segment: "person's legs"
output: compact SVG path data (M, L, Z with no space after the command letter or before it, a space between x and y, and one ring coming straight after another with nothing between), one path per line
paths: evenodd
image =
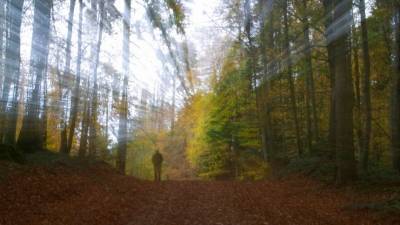
M156 166L154 166L154 181L157 181L158 179L157 170Z
M156 169L157 179L155 180L160 181L161 181L161 167L158 166Z

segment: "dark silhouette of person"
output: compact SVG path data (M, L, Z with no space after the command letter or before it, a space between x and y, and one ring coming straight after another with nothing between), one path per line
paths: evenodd
M152 157L152 161L154 169L154 177L155 181L161 181L161 173L163 158L162 154L157 150L153 155Z

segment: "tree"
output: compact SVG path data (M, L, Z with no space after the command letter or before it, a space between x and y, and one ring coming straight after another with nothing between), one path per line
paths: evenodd
M333 0L333 20L328 29L337 30L341 32L332 32L328 40L328 45L332 45L335 61L334 71L335 77L335 84L334 88L335 98L335 106L336 126L335 130L336 136L336 161L337 167L336 182L339 184L344 184L353 180L356 176L356 172L353 137L353 97L351 65L351 52L350 41L352 14L352 1L348 0ZM345 18L347 22L341 23L337 23L337 21L342 20Z
M393 157L393 166L396 171L400 172L400 3L396 2L393 7L394 27L394 54L393 71L392 82L391 105L391 115L390 119L391 133L391 145L390 145Z
M266 11L269 7L273 8L273 4L271 4L267 1L260 1L261 12L265 12L265 15L261 15L261 21L260 46L262 66L263 82L262 80L263 85L261 89L263 96L257 105L261 105L260 114L261 131L263 148L264 160L270 161L272 157L272 144L273 142L272 137L271 130L270 101L269 97L270 95L270 81L269 81L271 73L269 63L269 57L267 53L267 48L272 48L274 43L273 36L273 24L274 18L272 9L269 11L270 15L267 15ZM266 23L267 18L269 19L269 23ZM272 55L270 60L272 63Z
M68 19L68 28L66 41L65 58L66 61L63 76L63 78L70 76L71 52L72 33L73 25L73 21L75 9L75 6L76 0L70 0L69 14ZM62 153L69 154L70 149L68 145L68 138L67 129L68 129L65 117L65 110L66 112L65 106L64 106L61 111L61 120L60 124L62 129L60 133L60 138L61 140L60 147L59 151ZM60 103L62 106L64 101L63 98L64 98L63 87L61 87L60 92L61 92L60 99ZM61 79L62 84L64 85L64 79Z
M3 46L5 33L6 27L5 29L6 21L6 1L0 1L0 60L1 58L0 67L0 72L1 70L0 77L0 84L3 84L3 80L4 76L3 71L4 73L4 65L3 61L4 57L4 48ZM2 85L0 85L0 93L2 90Z
M47 72L47 61L49 49L50 35L50 17L53 1L51 0L36 0L34 3L34 16L32 40L30 69L30 73L34 79L34 86L27 102L26 111L17 144L17 146L27 152L35 152L43 148L43 140L42 135L43 135L40 121L42 101L41 100L41 87L44 77Z
M334 45L331 43L334 30L330 27L333 22L333 0L323 0L323 3L325 14L327 17L325 23L325 30L326 28L325 37L327 44L328 64L329 70L330 86L331 90L330 98L329 121L329 129L327 138L329 151L329 158L333 158L336 154L336 97L334 92L335 84L335 74L336 64L334 52Z
M16 1L9 1L7 5L7 12L6 16L7 26L7 36L5 56L6 60L4 73L5 77L3 84L0 110L3 114L0 119L3 124L4 138L4 143L14 145L16 140L16 133L18 109L18 96L19 88L20 66L21 61L20 50L20 38L21 32L22 12L23 0L18 0ZM7 106L9 98L10 89L14 84L13 96L10 109L7 109Z
M97 146L96 148L97 127L96 129L97 123L97 118L98 96L98 83L97 79L99 60L101 48L102 40L105 18L105 1L101 0L98 4L99 6L98 17L98 24L96 30L97 30L95 43L92 47L92 58L93 56L92 72L93 86L91 98L91 107L90 105L91 113L90 111L91 118L89 128L90 135L89 136L89 156L94 157L96 156ZM94 10L98 7L92 5L92 10Z
M306 103L308 138L308 142L309 150L311 151L313 150L312 145L312 141L314 137L318 143L319 137L319 121L317 113L316 98L315 94L314 73L312 58L312 48L310 38L310 25L309 19L310 11L307 4L308 0L302 0L302 7L304 15L302 19L304 33L303 31L304 42L305 60L305 70L304 70L306 78Z
M288 9L289 7L288 0L284 0L283 3L283 14L284 22L283 20L284 28L284 44L285 54L287 58L287 77L289 85L291 114L292 112L293 119L295 126L295 130L297 146L298 154L300 157L303 153L303 148L301 139L300 134L300 126L298 117L297 104L295 86L293 76L292 66L291 51L289 33L289 14Z
M67 152L69 153L71 150L74 137L75 128L78 115L78 108L80 97L80 91L81 75L82 53L83 55L82 48L82 33L83 25L82 27L83 21L83 10L84 6L82 0L79 0L79 13L78 36L78 53L77 58L76 73L76 77L74 89L73 94L71 97L71 104L69 126L70 126L69 130L67 146Z
M362 105L363 109L362 114L364 125L364 129L362 133L363 135L362 142L361 167L363 172L367 172L368 168L369 156L370 147L371 125L372 116L371 105L371 93L370 95L371 83L370 79L371 73L371 68L369 48L368 39L368 32L366 14L365 4L365 0L359 0L359 8L361 16L361 26L362 46L363 52L364 72L364 76L362 90L363 90Z
M357 30L355 27L354 20L353 23L353 43L352 41L354 68L354 76L355 82L354 80L355 92L355 106L356 128L356 133L358 141L358 148L359 150L363 149L363 143L362 145L363 140L362 129L361 105L361 86L360 88L361 78L360 68L359 57L359 39L357 33L356 35Z
M119 110L119 120L118 143L117 167L121 174L125 174L127 147L127 136L128 99L127 95L128 91L128 83L130 56L130 47L129 49L130 41L130 29L131 7L131 0L125 0L125 7L123 21L123 68L124 72L123 89L122 97L121 102L121 107Z
M82 158L86 156L87 156L88 139L88 135L90 123L90 108L89 103L90 105L89 97L90 99L90 93L89 89L90 85L89 79L87 79L86 84L87 90L84 97L84 102L82 119L81 124L81 134L79 147L78 156Z

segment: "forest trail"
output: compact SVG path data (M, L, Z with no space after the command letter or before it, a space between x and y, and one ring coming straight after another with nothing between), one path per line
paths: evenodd
M82 169L72 169L62 164L51 168L28 168L22 169L0 182L0 224L5 225L31 224L71 225L86 224L107 225L111 224L132 225L274 225L297 224L301 225L324 224L344 224L348 225L357 224L400 224L400 218L373 213L367 210L355 210L348 207L356 202L362 201L366 197L353 192L330 188L312 180L300 177L294 177L285 181L280 180L252 182L218 181L166 181L159 183L138 180L131 177L119 175L106 166L99 166ZM369 200L374 199L371 194Z

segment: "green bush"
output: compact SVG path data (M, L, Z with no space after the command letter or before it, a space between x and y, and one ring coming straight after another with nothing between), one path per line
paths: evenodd
M284 176L286 175L299 173L304 175L313 177L321 181L330 182L334 180L335 172L335 162L330 160L325 159L317 156L304 156L306 157L292 159L289 163L283 170L280 174Z
M0 144L0 160L4 160L11 161L21 164L25 163L26 161L24 154L13 146L12 145Z

